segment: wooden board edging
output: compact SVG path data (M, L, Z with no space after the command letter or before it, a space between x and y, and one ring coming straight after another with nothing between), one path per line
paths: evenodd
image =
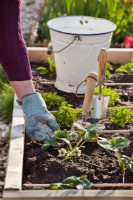
M109 48L108 57L108 61L115 64L125 64L129 62L130 62L130 61L133 57L133 48ZM47 62L48 55L47 52L47 48L45 47L27 47L28 52L30 61L33 62ZM54 57L54 54L50 55L53 57Z
M87 199L94 200L101 200L99 199L106 200L129 200L133 199L133 190L32 190L32 193L31 190L26 190L24 191L11 191L13 192L5 191L4 194L4 200L45 200L80 200L84 199L89 200Z
M24 145L24 122L23 113L20 106L19 107L16 101L16 98L14 98L14 104L13 117L11 131L10 140L10 144L8 156L8 161L6 173L5 184L5 190L21 190L22 186L22 181L23 163Z

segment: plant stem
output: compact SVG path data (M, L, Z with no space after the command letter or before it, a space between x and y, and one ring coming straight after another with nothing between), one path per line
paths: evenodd
M123 183L125 183L125 167L123 170Z
M120 154L119 155L118 151L116 151L115 154L118 160L118 162L122 170L124 169L124 164L121 159Z
M84 139L80 138L75 147L75 148L78 147L79 147L79 146L83 140Z

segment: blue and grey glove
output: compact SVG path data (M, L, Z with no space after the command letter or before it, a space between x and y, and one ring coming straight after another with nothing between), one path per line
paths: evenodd
M22 108L24 113L25 123L25 128L27 133L30 137L31 138L37 141L44 141L48 139L52 139L54 131L59 129L59 127L55 119L55 118L47 109L45 102L42 97L39 93L33 93L28 95L27 95L22 98Z

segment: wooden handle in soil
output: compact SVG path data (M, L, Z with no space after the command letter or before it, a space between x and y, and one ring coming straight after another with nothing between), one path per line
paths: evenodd
M103 48L102 50L101 48L101 50L98 57L99 64L98 73L98 77L97 82L100 84L104 82L106 78L105 73L106 69L107 55L107 50Z
M83 104L82 109L82 113L83 115L87 115L90 111L92 99L94 91L96 86L97 78L97 73L93 72L89 73L89 74L87 78L86 91Z

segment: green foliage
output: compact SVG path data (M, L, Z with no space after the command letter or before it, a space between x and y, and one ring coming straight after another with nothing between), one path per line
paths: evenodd
M122 1L118 0L92 0L94 1L88 0L84 1L84 0L73 0L66 0L60 1L62 0L56 0L53 5L53 0L47 0L46 3L40 23L40 26L38 31L38 35L39 35L38 39L42 41L46 39L50 40L49 31L47 25L47 21L51 19L57 17L65 15L63 14L70 15L92 16L95 17L104 18L110 20L116 24L117 28L113 35L113 42L123 42L124 39L126 35L132 35L133 25L133 5L128 6L122 3Z
M73 176L65 178L62 183L60 183L50 184L49 189L53 190L66 189L90 189L92 186L91 182L88 180L86 175L79 177Z
M48 92L45 93L41 92L41 94L46 103L47 107L50 108L53 106L59 106L57 107L61 106L62 103L66 103L65 99L62 97L56 94L58 93L54 92L50 92L46 93Z
M81 111L79 110L74 110L76 109L72 108L72 105L63 103L60 107L58 111L54 114L59 125L61 129L68 128L70 128L72 124L77 118L81 113Z
M57 140L56 142L53 138L52 140L50 139L45 139L45 143L43 144L42 145L42 149L43 149L47 150L49 147L53 147L53 148L58 146Z
M48 56L49 72L49 73L51 76L55 76L56 74L56 66L55 61L52 57Z
M120 127L124 127L127 123L132 122L133 122L133 111L129 111L126 106L122 106L124 107L118 107L112 108L112 111L109 116L110 117L110 121L114 123L115 124Z
M8 84L4 84L2 88L2 90L0 94L0 118L7 121L7 122L11 121L12 116L13 106L14 93L12 87Z
M111 107L116 105L115 104L119 101L119 97L120 98L118 93L114 90L106 87L105 85L102 89L102 95L105 96L110 96L109 106ZM99 87L95 89L94 94L94 95L98 95L99 93Z
M102 130L106 127L105 126L101 124L93 124L89 123L91 124L86 128L85 128L79 124L75 122L73 125L73 129L79 134L82 139L86 141L93 140L97 140L97 131Z
M100 140L98 140L98 144L102 147L107 150L110 150L115 152L119 150L120 149L122 149L128 147L131 142L128 138L120 137L121 136L117 137L112 137L112 138L108 140L105 138L100 138Z
M56 74L56 65L54 59L52 57L48 56L48 60L49 68L48 69L45 67L41 66L36 68L36 71L41 75L49 74L51 76L55 76Z
M80 157L81 153L80 147L81 148L84 142L92 140L97 140L97 131L100 130L104 129L105 127L104 125L96 124L91 124L86 128L85 128L81 125L75 122L73 125L73 131L66 131L58 130L54 132L54 137L59 140L63 141L69 146L69 150L62 148L58 150L59 152L59 157L64 157L65 155L65 159L69 159L75 156L78 157ZM75 141L77 143L73 145L72 145L71 141Z
M105 72L107 77L110 78L111 77L111 73L109 72L113 70L113 68L111 64L107 62L106 65L106 72Z
M10 140L11 127L10 129L9 127L3 139L4 141L4 142L9 144Z
M129 75L133 75L133 60L131 60L131 62L127 64L123 65L122 65L118 68L116 70L117 73L124 73Z
M122 154L121 159L123 163L125 168L127 168L132 174L133 172L133 162L132 158L129 157L125 155L123 155Z
M49 71L47 71L49 70L44 67L40 66L41 67L37 67L36 70L40 75L43 75L48 74Z
M103 148L107 150L110 150L115 152L115 155L117 158L119 165L124 172L126 170L124 169L129 169L132 173L133 171L133 161L128 157L124 155L121 156L120 152L119 154L119 150L123 150L121 149L128 147L131 142L128 138L122 137L118 136L120 137L112 137L112 138L108 140L105 138L100 138L99 136L100 140L98 140L98 144Z
M8 81L3 70L1 66L0 67L0 94L2 90L2 88L4 85L4 83L8 83Z

